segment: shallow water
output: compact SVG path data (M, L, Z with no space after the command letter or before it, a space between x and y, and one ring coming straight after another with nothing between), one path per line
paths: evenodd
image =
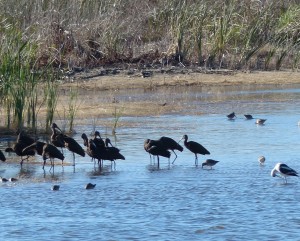
M272 178L269 173L277 162L284 162L296 170L300 170L299 155L299 140L300 128L297 124L299 119L300 86L247 86L242 89L237 87L213 88L186 88L161 92L161 97L180 102L185 108L183 112L160 116L144 117L125 117L120 120L134 123L128 127L119 127L116 139L109 136L125 156L127 160L117 161L116 170L111 170L108 161L103 172L99 172L89 158L76 156L75 173L72 166L55 166L54 176L49 171L48 165L44 174L42 169L41 158L37 157L38 164L25 163L22 171L18 163L0 163L0 175L8 178L12 176L18 177L19 181L15 183L0 183L1 207L0 234L1 240L179 240L299 240L300 218L297 211L300 199L299 178L290 177L286 185L281 178ZM153 165L143 147L144 138L156 139L164 135L178 140L186 133L190 139L201 143L211 152L211 156L199 156L199 164L208 157L220 161L212 170L194 166L194 155L186 149L181 153L177 151L178 157L174 164L168 165L168 159L160 158L160 169ZM255 117L268 119L264 126L255 125L255 120L245 120L242 114L251 114ZM91 133L93 126L86 125L77 127L78 134L73 137L82 143L80 136L82 132ZM227 120L226 115L235 110L238 119L232 121ZM89 182L97 184L94 190L85 190L84 186ZM259 165L258 158L261 154L267 158L264 166ZM159 98L160 93L147 92L147 98ZM132 93L130 98L141 98L145 93ZM60 184L60 191L50 191L53 184ZM72 155L65 150L66 161L71 163ZM7 144L3 139L0 144L2 150ZM120 93L119 99L126 98L125 93ZM106 132L99 126L98 130L102 133ZM17 159L13 154L8 159ZM193 115L200 111L202 115Z

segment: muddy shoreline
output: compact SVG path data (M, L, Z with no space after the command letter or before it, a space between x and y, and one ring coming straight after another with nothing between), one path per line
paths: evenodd
M163 86L208 86L241 85L251 85L255 84L264 85L277 85L300 84L300 72L286 70L288 71L242 71L220 70L211 70L178 68L160 69L151 69L141 70L135 69L131 70L125 69L111 68L105 69L101 68L75 73L65 77L61 87L64 88L75 86L88 90L95 90L99 91L108 90L131 89L151 89Z
M206 87L242 86L257 85L261 86L270 85L288 86L289 85L300 84L300 73L291 71L255 71L249 72L222 70L210 71L205 72L193 69L174 68L168 71L159 69L153 70L126 70L110 68L105 70L101 69L95 69L81 72L66 76L63 80L59 87L60 92L54 121L60 125L65 125L67 130L69 121L67 115L70 89L79 89L76 105L76 114L74 120L74 128L76 132L76 125L93 125L105 128L109 131L114 124L116 117L120 118L116 127L129 126L133 124L125 121L122 117L159 116L164 114L181 113L184 107L181 103L162 98L149 99L148 93L154 94L158 91L165 91L167 97L176 88L193 86ZM43 130L43 121L46 115L46 107L41 107L38 118L41 125L37 128ZM131 94L137 91L141 93L139 99L131 99ZM119 99L119 94L124 97ZM8 132L4 129L1 133Z

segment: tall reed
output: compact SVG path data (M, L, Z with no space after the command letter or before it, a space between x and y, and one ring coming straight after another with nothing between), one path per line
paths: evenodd
M50 128L50 126L53 121L56 108L59 95L58 90L58 83L56 82L51 79L47 79L47 81L44 88L44 94L46 102L46 130L48 131Z
M78 103L78 87L74 88L76 89L72 88L70 90L69 95L68 112L69 128L69 132L72 132L73 130L74 121L76 113L80 105L80 103Z

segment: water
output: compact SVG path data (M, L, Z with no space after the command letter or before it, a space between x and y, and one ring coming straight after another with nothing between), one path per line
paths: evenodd
M185 108L183 112L168 115L135 118L131 117L122 118L121 121L132 122L131 126L119 128L117 138L110 137L127 159L117 162L116 170L110 170L110 163L106 162L105 171L100 173L94 166L89 157L76 157L75 173L72 166L55 166L54 176L49 171L48 165L44 174L42 170L41 158L37 157L38 164L25 164L21 171L18 162L1 163L0 175L8 178L12 176L18 177L19 181L15 183L0 183L1 207L0 240L169 240L300 240L299 230L300 218L297 211L300 199L300 185L298 177L290 177L286 185L281 178L272 178L269 173L277 162L283 162L300 172L299 151L299 139L300 129L297 124L299 120L300 88L296 86L249 87L244 88L186 89L176 92L170 90L173 100L180 101ZM194 155L185 149L182 153L177 152L178 156L174 164L169 166L167 159L161 158L159 171L150 162L149 155L143 150L143 143L145 138L156 139L164 135L178 140L186 133L190 139L201 143L211 152L210 156L199 156L199 164L208 157L220 161L212 170L194 167ZM267 120L264 126L255 125L254 120L247 120L242 116L247 113ZM73 137L82 143L80 136L82 132L91 133L92 126L78 126L78 134ZM234 110L239 118L230 122L225 116ZM85 190L84 186L89 182L97 184L94 190ZM267 158L264 166L259 165L258 158L261 154ZM60 191L50 191L53 184L60 184ZM66 161L71 163L72 155L65 150ZM141 93L131 93L136 98L141 98ZM4 148L6 144L3 140L0 144ZM149 98L154 98L151 93L148 93ZM12 154L8 159L16 159ZM194 115L199 111L202 115Z

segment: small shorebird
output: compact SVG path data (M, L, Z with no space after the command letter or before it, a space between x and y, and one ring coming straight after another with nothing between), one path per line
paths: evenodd
M259 156L258 161L260 164L260 165L264 165L265 161L265 157L263 156Z
M253 119L253 116L249 114L246 114L244 115L247 120L249 120Z
M234 120L232 119L236 118L235 112L233 112L229 114L228 113L227 118L230 120Z
M53 191L58 191L60 187L59 185L53 185L51 189Z
M1 182L8 182L8 179L4 178L5 177L0 177Z
M202 169L204 165L205 166L208 166L212 169L213 166L219 162L220 161L218 161L211 159L207 159L206 161L202 163Z
M272 170L271 173L272 178L273 177L278 176L283 178L285 179L285 183L287 183L287 181L286 177L289 176L298 176L298 173L294 170L285 164L279 163L278 162Z
M18 179L13 177L9 178L10 183L11 182L15 182L19 180Z
M266 119L256 119L256 122L255 123L259 125L263 125L265 123Z
M88 183L85 187L85 189L94 189L96 185L97 184Z

